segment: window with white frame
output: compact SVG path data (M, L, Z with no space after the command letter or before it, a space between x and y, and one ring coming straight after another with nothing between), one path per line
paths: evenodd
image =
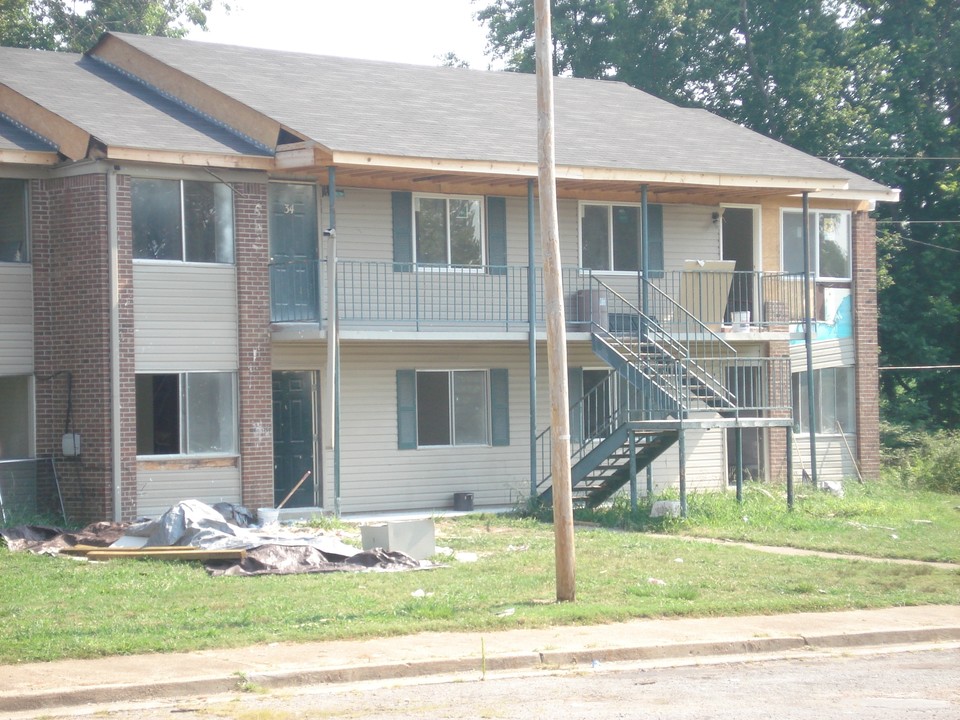
M436 266L480 267L484 265L482 198L476 197L414 195L413 200L414 222L414 257L417 265Z
M0 262L11 262L24 263L29 262L28 226L27 219L27 181L12 179L0 179Z
M809 405L808 372L793 373L793 409L795 426L800 433L807 434L811 433L811 418L814 423L814 431L818 434L837 434L839 430L846 434L856 433L855 408L855 376L853 367L846 366L820 369L814 371L814 412L811 413Z
M138 259L230 264L234 263L234 238L233 193L229 185L223 183L179 180L132 178L131 183L132 205L132 224L134 257Z
M638 205L625 205L580 203L580 255L582 268L596 271L637 272L641 267L640 249L642 228L642 207ZM652 205L648 208L650 224L648 262L650 271L660 272L664 269L662 231L662 208L658 205Z
M237 450L236 374L232 372L188 372L180 373L136 374L136 423L138 456L167 455L234 455Z
M808 214L810 268L813 276L820 280L849 280L851 276L851 239L850 216L848 212L810 210ZM803 215L802 211L782 210L782 269L789 273L802 273L804 268L803 247Z

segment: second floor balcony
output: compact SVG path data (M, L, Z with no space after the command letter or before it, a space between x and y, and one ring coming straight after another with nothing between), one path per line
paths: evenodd
M385 261L338 260L336 270L335 314L343 328L406 331L437 331L506 332L527 330L531 311L538 327L545 326L542 268L534 268L531 306L529 268L522 265L459 267L416 266ZM803 322L803 283L800 275L776 272L749 272L688 270L659 273L645 285L637 274L597 275L604 283L597 283L593 272L574 267L563 268L566 320L570 331L587 331L591 322L606 326L630 321L608 310L604 287L613 288L672 333L697 332L688 325L691 317L711 331L786 331L791 324ZM274 323L315 323L324 328L332 312L325 260L276 263L271 265L271 318Z

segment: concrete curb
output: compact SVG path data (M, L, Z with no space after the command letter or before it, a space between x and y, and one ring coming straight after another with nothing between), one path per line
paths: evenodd
M589 667L592 662L634 662L652 660L669 660L793 652L809 648L852 648L951 642L960 641L960 626L948 626L892 630L751 638L740 640L689 642L569 651L506 653L484 658L479 655L457 658L365 665L352 665L314 670L307 668L273 673L265 672L237 673L188 679L142 682L4 695L0 692L0 712L9 713L34 711L94 704L137 702L195 695L210 695L240 691L244 682L270 689L327 684L420 677L470 672L531 670L583 666Z

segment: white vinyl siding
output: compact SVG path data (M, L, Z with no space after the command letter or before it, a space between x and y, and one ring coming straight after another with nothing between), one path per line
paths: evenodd
M33 304L32 265L0 264L0 347L0 375L32 374L34 370L34 336L33 327L34 315Z
M524 345L483 344L438 345L425 343L404 345L366 344L343 347L341 357L344 370L341 382L341 500L344 513L404 510L452 508L454 492L473 492L476 506L512 506L529 494L528 403L526 349ZM433 447L423 451L398 450L396 370L407 368L444 370L461 365L466 356L474 367L507 368L509 382L510 446ZM328 494L324 504L332 505L332 496Z
M855 348L853 339L844 339L836 340L829 340L815 341L813 347L813 366L814 370L844 365L853 365L855 361ZM792 372L805 372L807 368L805 346L801 341L790 345L790 356Z
M179 501L186 499L196 499L211 505L220 502L240 503L242 501L240 471L239 467L212 467L193 466L175 469L150 469L138 468L136 486L138 490L137 499L137 516L157 517Z
M156 373L205 370L235 370L238 366L238 335L236 273L232 266L218 267L152 263L146 264L134 263L134 297L136 371Z

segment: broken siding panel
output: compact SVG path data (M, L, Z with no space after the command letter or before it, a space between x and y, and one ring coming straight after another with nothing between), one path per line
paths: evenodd
M173 372L187 370L235 370L238 366L238 335L236 273L232 266L222 267L134 263L134 303L136 367L138 372Z
M0 315L0 375L15 375L32 374L34 370L33 296L32 265L9 264L0 263L0 307L3 311Z
M850 366L855 364L855 348L853 339L848 338L817 341L813 343L813 365L815 369L843 366ZM807 368L806 363L805 344L800 342L790 344L790 356L792 372L805 372Z
M157 517L181 500L196 499L211 505L220 502L240 503L242 501L240 475L240 469L236 467L218 467L169 470L146 470L138 468L137 477L137 516Z
M394 345L370 343L342 348L341 411L341 506L346 513L400 510L452 508L454 492L473 492L476 506L509 506L522 500L529 493L529 436L526 346L501 344ZM427 370L458 370L508 368L510 407L510 446L471 446L398 450L396 371L400 369ZM332 504L331 483L327 483L328 496L324 501Z

